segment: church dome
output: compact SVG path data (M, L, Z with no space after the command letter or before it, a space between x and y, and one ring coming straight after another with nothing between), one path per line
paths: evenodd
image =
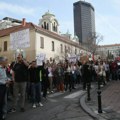
M39 26L40 26L45 29L53 32L58 33L58 27L59 25L57 19L56 19L54 14L52 14L48 11L43 15L42 16L42 17L39 21Z
M73 38L73 41L78 42L79 42L79 39L77 35L76 34Z
M49 16L53 17L51 16L55 17L55 15L50 13L48 10L44 15L41 16L44 17L48 16L51 17Z

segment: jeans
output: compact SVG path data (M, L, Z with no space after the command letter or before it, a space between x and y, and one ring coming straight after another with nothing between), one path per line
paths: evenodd
M0 85L0 120L2 119L4 112L3 110L5 102L6 89L6 85Z
M41 82L37 82L39 83L31 83L31 87L32 97L32 103L35 104L33 103L37 103L41 102Z

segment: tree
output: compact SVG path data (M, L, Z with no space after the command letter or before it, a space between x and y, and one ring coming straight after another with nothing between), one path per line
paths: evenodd
M91 52L93 56L95 55L98 48L98 44L103 40L103 36L99 33L93 32L94 33L90 33L87 38L85 42L83 44L88 51Z
M109 60L113 60L114 57L112 53L108 50L107 60L108 59Z

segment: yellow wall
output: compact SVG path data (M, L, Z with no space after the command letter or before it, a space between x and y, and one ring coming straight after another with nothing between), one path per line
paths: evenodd
M15 50L11 50L10 47L10 35L4 37L0 37L0 48L2 48L2 51L0 52L0 56L6 56L8 59L9 64L11 61L14 61ZM29 33L30 37L30 47L28 48L22 49L24 50L26 55L26 59L29 61L31 61L35 59L35 42L36 38L35 34L35 30L30 30L30 35ZM4 41L7 41L7 51L3 51L4 49Z

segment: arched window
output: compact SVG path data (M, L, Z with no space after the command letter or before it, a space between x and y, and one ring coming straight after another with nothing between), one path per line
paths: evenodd
M44 29L48 28L47 27L46 22L44 22Z
M63 45L61 43L60 46L61 53L63 53Z
M57 31L57 24L56 26L56 33Z
M55 48L54 41L52 41L52 51L55 51Z
M55 21L54 23L53 27L53 31L56 31L55 25Z
M49 30L49 24L47 22L47 30Z

